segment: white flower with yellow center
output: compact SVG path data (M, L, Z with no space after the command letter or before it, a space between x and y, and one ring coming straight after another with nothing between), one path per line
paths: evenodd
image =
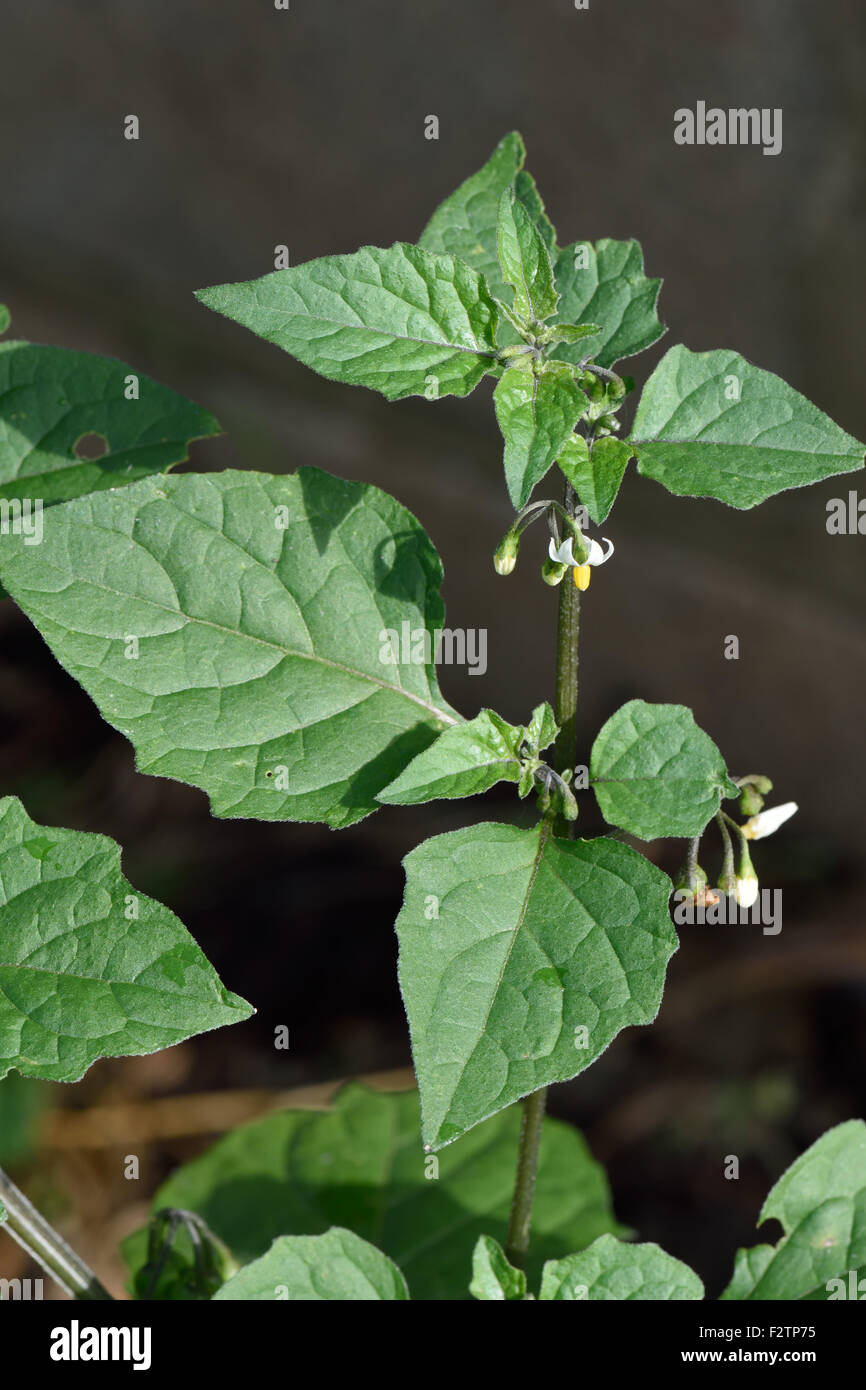
M550 559L556 563L572 567L575 586L582 592L589 587L591 576L591 569L607 562L614 552L614 544L606 538L602 538L602 543L583 537L589 552L583 561L578 561L573 554L573 537L569 536L557 546L554 539L550 539L549 550ZM607 546L606 552L602 547Z

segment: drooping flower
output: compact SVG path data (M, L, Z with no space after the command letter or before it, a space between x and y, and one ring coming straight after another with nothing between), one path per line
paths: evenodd
M749 819L742 827L742 834L749 840L761 839L773 833L785 822L798 811L797 803L787 802L775 807L763 810Z
M607 562L614 552L614 544L606 538L601 539L607 550L597 541L583 538L587 553L583 560L576 559L574 553L574 538L569 536L558 545L552 538L549 545L549 556L552 561L572 568L575 586L582 591L590 587L591 569Z

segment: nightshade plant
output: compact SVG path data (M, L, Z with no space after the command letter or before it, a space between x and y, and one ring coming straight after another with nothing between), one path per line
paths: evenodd
M632 1244L614 1219L605 1177L574 1130L543 1116L547 1086L579 1075L625 1027L654 1019L675 940L668 877L621 838L686 840L677 901L711 912L725 898L747 908L759 889L748 846L792 815L795 805L763 807L772 785L764 775L731 776L716 745L683 706L630 701L597 733L587 769L575 767L579 597L614 546L589 530L607 522L629 461L673 492L747 509L783 490L863 467L863 447L784 382L732 352L670 348L644 385L629 438L619 438L619 411L635 383L614 369L664 333L636 241L558 244L515 133L435 213L417 242L332 255L249 282L199 290L199 299L333 380L378 389L386 398L464 396L490 376L514 520L494 553L501 576L515 569L522 533L537 522L550 531L542 580L559 591L555 695L514 726L488 708L465 719L437 689L435 639L443 624L440 559L418 520L381 490L305 467L286 477L244 471L170 476L191 440L218 431L211 416L115 361L10 341L0 348L0 579L64 667L135 747L138 770L203 788L215 815L350 826L380 807L473 796L504 780L539 802L534 829L480 822L426 841L407 855L405 899L397 923L400 975L420 1096L421 1150L414 1092L389 1096L349 1084L327 1114L288 1110L243 1127L173 1176L156 1197L154 1223L127 1244L133 1291L138 1298L381 1299L702 1299L694 1272L654 1245ZM37 826L11 796L0 802L0 1071L74 1082L97 1057L147 1052L251 1013L227 990L169 909L139 897L121 877L117 847L101 836ZM831 1299L866 1267L866 1125L850 1120L821 1137L773 1187L761 1216L782 1221L780 1243L740 1252L725 1299ZM81 1298L108 1295L5 1178L0 1187L12 1232ZM577 795L591 787L612 834L576 839ZM722 843L721 877L713 888L698 860L701 836L714 821ZM411 661L389 640L407 625L424 640ZM562 496L534 495L556 467ZM85 435L101 438L101 455L81 457Z

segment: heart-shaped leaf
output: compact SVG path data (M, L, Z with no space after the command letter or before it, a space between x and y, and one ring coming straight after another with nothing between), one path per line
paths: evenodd
M700 834L719 809L721 798L739 796L739 788L730 780L721 754L711 739L696 725L692 712L683 706L632 700L620 708L604 725L593 744L590 762L590 776L601 811L608 823L646 840L669 836L694 836Z
M546 823L532 831L499 824L482 824L431 838L405 857L406 892L396 927L400 944L399 977L410 1029L421 1100L423 1140L432 1149L439 1149L488 1116L546 1084L569 1079L588 1067L625 1026L652 1021L660 1004L666 964L677 944L667 907L671 884L663 873L627 846L609 839L567 840L553 837Z
M171 1175L154 1196L153 1209L178 1208L197 1212L242 1263L260 1257L280 1233L316 1235L339 1223L383 1250L403 1270L415 1299L464 1299L473 1248L482 1234L504 1243L508 1226L521 1117L515 1108L498 1114L436 1156L424 1155L420 1145L418 1096L416 1090L385 1094L354 1082L340 1089L329 1110L283 1110L239 1127ZM526 1268L536 1285L544 1261L583 1247L604 1232L622 1233L612 1214L607 1180L575 1128L548 1117L543 1122L534 1202L532 1242ZM147 1232L139 1231L124 1244L134 1278L147 1257Z

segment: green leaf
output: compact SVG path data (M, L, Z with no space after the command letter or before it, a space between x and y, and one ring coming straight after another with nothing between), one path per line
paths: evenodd
M633 456L634 450L630 443L611 436L604 437L595 442L590 453L586 439L574 433L567 441L557 461L561 470L577 493L580 501L595 524L600 525L606 520L616 499L628 461Z
M51 1104L54 1094L52 1086L41 1081L23 1077L16 1071L12 1071L0 1083L0 1167L8 1168L26 1162L37 1146L42 1113Z
M449 255L438 255L399 241L389 248L364 247L352 254L324 257L247 282L210 287L196 292L202 302L277 345L328 379L378 389L389 401L420 394L432 399L448 395L466 396L496 363L495 334L498 313L486 285L473 269Z
M857 1292L860 1279L866 1275L866 1123L853 1119L829 1130L792 1164L772 1188L761 1211L758 1224L777 1218L785 1233L775 1246L764 1245L738 1251L733 1279L721 1296L723 1300L798 1300L829 1301L861 1296L866 1287Z
M8 307L4 304L0 303L0 335L4 334L9 328L11 321L11 316Z
M503 192L513 188L549 251L553 249L555 238L554 229L547 218L533 179L523 168L526 152L520 133L512 132L499 143L487 163L466 181L436 209L417 243L429 252L449 254L459 259L483 276L492 294L501 300L508 297L497 254L497 228L499 207Z
M15 797L0 799L0 1079L13 1067L24 1076L67 1082L78 1080L97 1058L147 1054L211 1029L248 1018L254 1012L245 1001L227 991L185 928L166 907L135 892L121 874L119 846L103 835L37 826ZM35 836L41 848L36 854L28 847Z
M410 1298L406 1282L399 1269L380 1251L347 1229L335 1227L324 1234L316 1236L284 1236L275 1240L268 1253L240 1271L218 1289L212 1301L260 1301L279 1300L332 1301L404 1301Z
M518 726L512 726L491 710L483 709L473 720L444 729L430 747L416 757L397 778L378 794L378 800L386 804L413 805L439 798L460 798L480 794L502 780L516 782L520 780L519 749L525 730Z
M208 793L215 815L324 822L338 829L376 810L378 794L454 715L439 695L433 655L443 616L440 561L416 518L376 488L305 468L288 477L238 471L150 480L52 508L46 513L43 543L32 548L19 535L0 536L0 577L65 668L87 689L107 721L133 741L139 770L191 783Z
M724 760L713 741L696 725L692 712L684 706L632 700L621 707L604 725L593 744L590 761L590 776L601 811L608 823L646 840L670 836L692 836L700 834L719 809L721 798L739 796L739 790L728 777Z
M529 831L501 824L482 824L431 838L405 857L406 892L396 926L400 944L399 977L410 1029L421 1100L423 1138L430 1149L439 1149L488 1116L547 1083L571 1079L594 1061L623 1027L651 1021L660 1003L666 963L677 944L667 907L671 884L664 874L627 846L610 839L570 841L551 837L548 824Z
M115 488L167 470L187 458L190 441L220 434L220 424L206 411L113 358L17 341L0 343L0 499L41 499L43 507L103 489ZM77 457L76 446L82 454L101 451L96 458ZM126 399L127 389L137 389L138 399ZM137 388L128 385L134 377Z
M545 1265L539 1299L544 1300L577 1301L702 1300L704 1289L699 1277L686 1265L669 1255L656 1244L625 1244L605 1234L584 1251Z
M520 510L526 503L533 489L552 466L588 405L588 399L576 384L569 368L551 368L535 375L530 366L510 366L505 370L494 391L494 405L498 423L505 441L504 466L509 495L516 510Z
M543 240L522 204L516 200L511 189L505 189L500 200L497 229L497 249L503 276L514 292L513 311L517 318L528 323L543 321L555 313L558 297L554 285L550 257Z
M667 331L657 317L656 308L661 279L648 279L644 273L642 250L638 242L601 239L594 248L590 242L576 242L558 251L554 261L555 284L559 294L558 319L565 323L595 322L603 326L595 339L587 339L571 347L566 345L556 350L557 357L575 364L587 358L607 367L652 345Z
M476 1300L491 1301L521 1300L525 1298L527 1285L525 1272L512 1266L498 1242L487 1236L480 1236L473 1252L470 1292Z
M553 710L548 702L544 702L535 708L529 723L526 727L526 738L533 751L540 752L549 746L554 740L559 732L559 727L556 722Z
M384 1094L354 1083L342 1087L328 1111L284 1110L240 1127L172 1174L154 1197L154 1210L171 1207L197 1211L242 1262L261 1256L278 1234L316 1235L334 1225L345 1225L380 1248L403 1269L416 1299L463 1299L474 1245L481 1234L506 1241L521 1117L515 1109L501 1113L434 1158L420 1150L417 1091ZM570 1126L546 1117L543 1125L533 1212L533 1236L528 1265L529 1277L538 1282L543 1261L582 1247L604 1232L618 1232L603 1169L593 1160L580 1134ZM134 1272L146 1259L146 1234L140 1231L125 1243L125 1253Z
M588 323L577 325L563 323L550 326L545 332L543 338L544 343L554 345L561 343L573 344L589 337L593 337L602 331L601 325Z
M754 366L738 354L724 350L694 354L682 345L669 350L646 383L637 411L632 436L640 472L663 484L672 494L714 498L736 508L747 509L786 489L807 485L828 477L862 468L865 448L777 376Z

